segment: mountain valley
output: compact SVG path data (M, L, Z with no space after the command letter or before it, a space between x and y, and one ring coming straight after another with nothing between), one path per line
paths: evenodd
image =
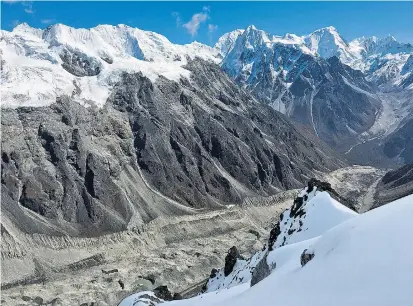
M388 274L388 265L376 281L370 277L348 285L349 273L336 278L325 271L361 270L370 275L374 266L357 257L358 247L378 265L392 247L395 255L394 267L406 284L413 279L400 271L412 268L405 255L410 253L409 245L393 237L398 233L407 240L410 227L403 222L411 216L413 183L413 45L399 42L393 37L363 37L347 42L334 27L323 28L303 36L292 34L276 36L258 29L253 25L224 34L213 47L196 42L184 45L174 44L160 34L123 25L100 25L86 30L55 23L45 29L35 29L24 22L10 31L1 30L1 127L2 131L1 230L2 305L152 306L157 305L250 305L258 294L263 297L261 305L269 305L268 294L276 285L279 299L286 305L302 305L303 299L311 297L317 306L326 305L328 299L314 283L322 282L331 294L341 295L340 287L357 292L358 302L371 298L368 291L379 287L384 290L374 299L380 305L388 305L385 297L394 286L377 286ZM407 306L405 285L399 283L397 303ZM401 220L387 231L380 224L393 218ZM301 296L294 293L296 282L307 284ZM174 302L164 287L187 299ZM378 230L390 247L383 246L373 233ZM370 284L364 293L357 288L364 281ZM354 302L342 295L342 306ZM372 249L363 247L370 240Z

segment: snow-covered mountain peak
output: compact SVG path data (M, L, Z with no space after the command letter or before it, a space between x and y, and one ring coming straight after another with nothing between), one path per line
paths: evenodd
M369 37L362 37L352 40L349 44L350 48L354 53L358 53L361 57L376 56L381 55L403 53L413 53L413 46L408 43L401 43L397 41L395 37L391 35L384 36L386 37L379 38L375 36Z
M339 57L346 62L350 61L354 58L354 54L350 52L348 44L341 36L335 28L330 26L315 31L312 33L304 37L305 44L310 50L318 55L323 58L329 58L335 56Z
M298 43L303 43L303 38L297 35L289 33L285 34L283 38L286 40L295 41Z
M32 27L26 23L22 23L18 25L11 31L17 35L24 36L32 36L41 37L43 31L40 29Z
M352 40L349 44L350 50L356 56L357 60L348 62L348 64L354 68L364 72L369 80L384 88L400 87L407 87L412 81L412 71L404 68L410 55L413 54L413 46L408 43L402 43L397 41L394 36L389 35L381 38L375 36L369 37L363 37Z
M340 36L340 35L337 30L334 26L328 26L316 30L309 35L327 35Z
M261 31L260 29L259 31L255 25L249 25L245 30L246 32Z
M182 77L189 77L189 71L183 68L188 59L198 57L217 63L221 60L219 52L215 49L197 42L185 45L172 44L165 36L149 31L145 31L122 24L116 25L100 25L90 29L69 27L63 24L55 24L43 30L33 28L26 24L20 24L12 32L2 31L2 39L0 45L4 62L2 78L2 106L36 106L47 105L54 102L57 97L63 94L70 95L77 93L73 98L83 103L92 101L99 105L104 104L110 92L110 86L123 71L132 72L140 71L153 81L160 75L170 79L177 80Z
M244 46L251 49L255 49L256 47L266 43L270 43L272 40L270 36L265 31L257 29L254 25L249 25L245 30L241 36L242 37L243 37L244 42Z
M243 34L244 30L242 29L238 29L233 31L226 33L220 37L214 47L220 54L224 57L231 51L234 46L235 42L239 36Z
M28 30L37 29L32 27L28 24L29 23L24 22L22 23L21 23L17 25L13 28L12 32L24 32Z

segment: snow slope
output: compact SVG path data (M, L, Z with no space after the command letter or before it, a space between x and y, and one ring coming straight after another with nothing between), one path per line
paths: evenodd
M278 222L272 232L279 233L273 242L270 238L265 249L257 253L247 260L238 259L231 273L227 276L224 275L224 269L218 269L215 275L208 280L206 292L211 292L225 288L227 289L240 284L251 281L252 272L258 263L265 255L269 249L273 249L268 255L267 261L270 266L275 264L279 266L278 258L280 253L279 250L288 245L298 245L303 246L297 243L303 242L307 246L310 240L317 237L329 229L345 221L358 215L357 213L344 206L334 199L325 191L320 191L314 186L310 192L308 186L299 193L293 206L282 213ZM291 250L295 250L295 246L280 252L285 257ZM305 248L300 247L299 256Z
M225 303L213 303L209 305L233 305L242 306L258 304L263 306L273 305L275 296L278 305L315 305L319 306L328 305L358 305L362 306L371 305L413 305L411 290L413 282L413 263L411 259L411 254L413 247L411 240L413 209L413 194L380 208L351 219L322 234L311 246L310 251L314 251L315 257L302 268L298 257L293 257L289 260L288 267L285 263L281 274L277 267L270 276L250 289L234 297Z
M172 80L178 80L182 77L188 78L190 73L182 67L187 63L188 58L200 57L217 63L217 50L196 42L186 45L176 45L170 42L163 36L153 32L145 31L123 25L102 25L89 29L77 29L60 24L56 24L43 30L33 28L26 24L20 24L12 32L1 31L0 47L3 73L1 78L2 94L2 106L10 107L27 106L44 106L53 103L58 96L65 94L82 104L94 104L101 106L105 103L111 88L117 81L121 72L141 72L153 81L161 75ZM62 54L67 54L70 61L69 66L73 66L81 63L77 70L88 70L86 75L73 74L70 70L64 68Z
M268 254L267 263L275 267L269 276L251 288L247 282L240 285L207 293L187 300L167 302L161 305L245 306L256 305L262 306L279 305L300 306L304 305L325 306L342 306L354 305L358 306L379 305L385 306L392 305L408 306L413 305L411 290L413 282L413 262L411 258L413 247L411 236L413 229L413 194L371 211L358 215L349 214L338 202L330 201L323 191L307 201L308 209L307 214L315 222L317 214L321 222L331 216L338 224L309 239L303 240L296 238L294 243L276 248ZM306 248L306 253L313 253L314 257L302 267L301 262L301 255ZM319 210L311 209L309 204L318 199L321 207L329 207L330 213L320 208ZM348 216L337 220L336 216ZM121 306L132 305L123 302Z
M299 196L307 198L298 212L294 214L294 206L283 213L280 223L280 234L277 238L274 244L274 248L302 241L319 236L327 230L359 214L346 207L331 197L327 191L318 192L316 186L311 192L307 192L308 186Z

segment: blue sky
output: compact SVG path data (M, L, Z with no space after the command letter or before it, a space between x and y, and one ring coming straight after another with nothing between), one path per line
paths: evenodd
M13 2L1 2L2 16L1 23L2 29L11 30L17 23L26 22L32 26L43 28L53 23L62 23L76 27L91 27L101 24L117 24L121 23L162 34L175 43L188 43L195 40L208 44L214 43L222 34L237 28L245 28L249 25L253 24L258 28L277 35L283 35L287 33L294 33L300 35L307 34L319 28L332 25L336 27L343 37L348 40L361 36L368 36L375 35L379 37L392 34L400 41L413 43L413 2L97 2Z

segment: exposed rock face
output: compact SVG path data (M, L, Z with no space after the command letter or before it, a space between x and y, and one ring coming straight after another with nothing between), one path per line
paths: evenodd
M173 298L173 300L179 300L183 299L183 296L179 293L174 293Z
M283 214L280 215L280 222L279 222L271 229L269 238L268 243L269 252L270 251L274 250L273 249L274 242L276 241L281 232L280 229L280 223L281 222L283 218Z
M313 259L315 255L314 253L307 253L307 249L305 249L301 255L300 262L301 260L301 265L302 267L306 265L309 261Z
M216 208L228 203L239 203L248 195L269 195L281 190L297 187L316 171L327 171L338 168L342 164L327 147L310 134L294 126L282 115L255 100L239 88L216 66L200 60L189 62L187 69L193 71L191 82L183 78L179 84L161 77L154 83L140 74L123 74L104 108L84 107L63 96L51 107L6 109L2 110L2 202L3 214L25 232L58 235L64 234L86 236L118 231L150 221L158 216L194 213L194 208ZM46 218L48 225L25 211L22 206Z
M256 266L252 273L251 284L251 286L253 286L265 278L270 275L271 271L270 268L267 263L267 253L266 253Z
M70 48L66 47L59 56L63 60L62 66L65 70L76 76L80 77L89 76L94 76L99 74L101 70L101 66L99 62L95 59L75 50L71 50Z
M234 246L230 248L225 258L224 275L227 276L232 272L235 265L237 261L237 259L242 259L238 250L236 247L237 246Z
M408 116L405 119L395 131L384 139L383 151L385 155L389 158L402 160L406 163L413 163L413 110L412 113Z
M413 164L408 164L398 169L391 171L387 172L383 177L377 186L377 189L375 195L376 204L371 208L376 208L383 205L408 195L413 194Z
M167 286L163 285L158 287L153 290L154 293L157 297L166 301L170 301L174 299L172 294L169 290Z

